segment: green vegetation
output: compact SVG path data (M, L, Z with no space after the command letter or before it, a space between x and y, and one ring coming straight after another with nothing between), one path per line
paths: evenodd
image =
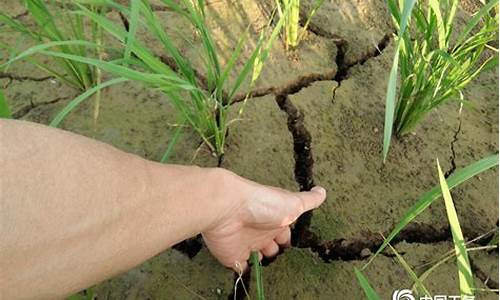
M368 280L359 269L355 268L354 271L357 278L365 294L369 300L380 300L379 296L371 285Z
M300 0L276 0L276 8L267 26L258 30L253 41L249 32L243 33L226 58L218 47L207 24L207 3L203 0L160 0L152 4L147 0L130 0L127 6L122 1L102 0L55 1L23 0L32 24L28 25L1 12L0 22L29 41L29 49L21 49L0 42L0 49L6 49L10 56L9 60L0 66L2 72L19 59L30 62L57 79L79 90L81 94L67 103L50 122L50 126L56 127L81 104L95 95L94 121L98 115L101 89L131 81L137 81L153 89L162 91L179 113L178 125L160 160L163 164L168 161L175 145L187 126L196 132L206 146L221 162L224 156L229 126L241 116L228 113L230 108L241 90L251 91L260 75L272 44L282 32L287 50L296 48L304 36L312 18L325 0L315 0L304 24L300 27ZM458 33L454 22L459 0L427 1L405 0L388 0L389 9L398 31L395 54L387 88L383 154L385 162L393 135L400 137L414 130L432 109L452 100L467 104L462 94L463 88L483 71L496 67L498 63L497 51L490 44L498 38L498 2L489 0ZM497 154L478 161L454 173L446 180L438 163L439 184L420 197L396 225L363 268L353 270L368 299L381 299L363 272L382 251L389 248L414 283L413 290L420 295L430 295L424 283L431 272L450 259L456 258L461 295L473 295L475 291L468 251L498 248L498 232L489 246L473 248L464 239L450 190L471 178L498 165ZM417 274L391 244L404 228L442 195L455 247L422 274ZM174 40L172 30L167 32L156 11L161 7L155 3L161 1L162 9L172 12L190 25L194 38L182 37L200 56L201 65L194 65L192 57L188 57ZM257 252L252 252L251 259L255 274L257 299L265 299L261 265ZM10 118L12 113L0 88L0 118ZM152 36L162 49L154 49L142 38L143 31ZM93 299L93 291L75 295L69 299ZM112 11L123 17L122 22L113 19L104 12ZM114 49L103 45L104 37L113 39ZM40 55L52 58L51 62L39 61ZM484 55L487 48L496 55ZM104 72L112 76L103 81Z
M3 92L4 91L0 89L0 118L10 118L11 116L11 112L8 104L5 98L5 96Z
M455 248L457 259L457 267L459 275L460 291L462 296L465 295L473 295L474 285L472 272L461 228L452 198L445 178L438 161L437 164L441 189L445 204L448 218Z
M24 3L31 19L35 25L34 27L25 24L10 17L1 11L0 16L0 23L4 23L14 31L21 34L22 39L27 39L36 45L51 42L60 42L74 40L88 40L101 41L100 33L96 24L87 24L83 16L72 13L68 6L67 2L54 3L49 7L44 0L25 0ZM79 90L84 91L92 87L97 81L97 69L85 63L76 62L66 58L58 57L54 60L58 67L54 68L52 62L43 62L31 57L25 57L26 60L45 71L52 76ZM61 43L55 47L55 51L65 54L83 56L83 57L98 56L98 48L90 49L81 45L74 45ZM98 4L102 1L82 1L87 3L88 9L100 14L101 8ZM13 56L18 51L1 42L0 48L6 48Z
M456 172L446 180L438 163L438 172L440 184L436 186L417 200L416 204L410 208L403 218L395 227L376 252L364 266L362 271L388 246L393 249L390 243L403 229L432 203L441 196L443 196L455 247L455 255L457 258L460 286L460 291L462 295L473 295L474 289L471 269L467 253L472 249L467 249L460 226L457 215L449 190L477 175L498 165L500 157L496 154L480 160ZM433 270L450 257L446 258L441 261L418 278L401 257L398 259L415 283L416 290L423 294L428 294L427 290L422 282L429 274ZM369 282L359 270L355 269L356 275L365 293L369 299L379 299Z
M387 155L393 130L397 136L402 136L412 131L418 123L424 119L428 112L440 105L452 100L465 101L461 92L466 85L478 76L480 72L498 66L498 55L493 55L484 60L483 53L486 48L499 52L488 44L496 39L498 32L498 16L493 9L498 6L498 1L490 1L479 10L469 21L459 34L454 34L454 20L459 0L451 0L441 1L435 0L423 1L407 0L400 6L403 1L388 0L389 9L398 29L397 47L387 89L383 155L385 160ZM397 92L398 65L400 82L399 96Z
M94 294L93 288L89 288L79 293L72 295L65 300L91 300L95 299Z
M289 47L293 49L298 46L306 31L310 23L311 18L313 17L321 5L323 4L324 0L315 0L312 8L308 15L307 19L301 32L299 29L300 17L300 0L276 0L276 4L279 12L279 17L284 20L285 24L284 35L284 39L287 50ZM289 8L288 10L285 8Z
M251 259L254 269L256 281L257 297L258 300L265 300L264 288L263 284L262 271L262 266L260 261L258 252L254 251L251 254Z
M163 91L182 115L186 121L202 138L206 146L221 159L224 154L225 140L229 124L228 110L237 92L249 78L257 58L261 64L266 60L271 43L276 39L283 22L279 22L266 39L266 34L262 33L255 48L235 77L234 73L247 37L241 37L225 67L221 65L219 55L210 32L205 23L204 1L193 2L186 0L180 2L165 0L161 1L166 7L188 20L200 38L205 70L205 74L199 74L189 60L181 54L174 44L171 37L165 32L147 0L132 0L130 8L111 1L105 2L108 6L119 11L129 20L130 26L128 31L122 26L113 22L104 16L82 5L77 5L80 9L73 14L87 17L119 42L124 47L124 58L113 61L106 61L81 55L50 50L50 48L65 45L84 46L88 48L95 48L99 45L82 40L50 42L30 48L16 57L12 61L37 53L96 67L118 77L96 86L71 102L54 120L50 125L57 126L69 112L94 93L107 86L130 80L139 81L153 88ZM140 26L144 26L162 45L169 57L159 57L134 36ZM252 79L256 80L259 74L253 74ZM234 76L235 80L229 80Z

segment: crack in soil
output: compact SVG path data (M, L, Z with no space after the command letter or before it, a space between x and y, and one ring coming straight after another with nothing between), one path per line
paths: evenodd
M23 12L18 14L11 17L12 19L17 20L28 15L29 13L29 11L25 11ZM1 28L3 26L7 24L3 23L1 24L0 25Z
M357 65L361 65L365 64L368 60L380 56L390 43L393 33L389 33L384 35L382 39L378 42L376 46L368 51L366 55L351 63L347 63L345 56L347 52L349 44L345 40L341 40L336 43L338 49L338 53L336 59L336 63L338 67L338 71L334 78L334 80L338 82L339 86L343 80L348 78L349 74L349 70L353 67Z
M328 32L312 24L310 24L307 30L317 35L332 40L337 47L337 53L335 61L337 67L321 73L311 73L303 75L291 82L283 86L258 88L245 93L237 93L229 103L229 96L227 92L223 91L223 98L224 104L235 104L246 100L247 99L272 95L276 96L283 95L289 95L298 93L303 89L318 81L333 80L338 82L339 87L342 80L347 79L350 68L359 65L363 65L365 62L382 54L389 44L392 37L393 33L386 34L373 49L371 49L363 56L357 60L351 63L347 63L345 57L348 47L348 42L340 36ZM194 74L197 79L199 84L203 89L208 91L208 79L199 71L193 68ZM175 71L178 71L178 67L173 58L165 55L159 55L159 59ZM129 21L121 12L117 12L127 33L129 29Z
M293 138L295 167L294 168L295 179L299 186L299 191L308 191L314 186L313 171L313 167L314 161L311 146L311 136L304 124L304 116L303 112L297 109L290 100L287 95L276 95L276 101L281 110L287 114L287 126ZM295 245L301 241L309 227L312 216L312 212L308 211L298 218L293 227L292 234L292 245Z
M320 240L316 234L310 231L307 231L304 239L296 247L303 248L308 248L315 253L326 263L333 261L339 261L364 260L370 257L371 254L376 252L382 244L384 240L380 234L367 231L362 233L361 237L346 239L343 238L327 241ZM438 227L433 225L421 223L410 223L392 240L391 244L394 245L404 241L408 243L433 244L446 241L451 241L452 237L449 226ZM486 245L493 234L487 235L476 241L477 244ZM475 237L474 232L463 232L468 240Z
M456 160L456 152L454 147L456 142L458 141L458 136L461 131L462 122L462 118L459 114L458 120L459 118L459 122L457 130L454 133L453 138L450 144L450 148L451 152L450 161L451 166L449 170L445 172L445 178L447 178L451 175L453 174L456 169L457 168L455 158Z
M9 73L1 72L0 73L0 79L8 79L12 81L14 80L19 81L34 81L39 82L48 80L53 78L52 76L38 77L25 76L21 76Z
M196 237L185 240L178 243L172 247L174 249L178 251L192 259L200 252L203 247L202 237L200 233Z
M233 99L232 103L237 103L249 98L260 97L268 95L273 95L277 96L282 95L290 95L298 93L303 89L310 86L315 82L320 81L333 80L338 82L338 88L343 80L348 78L349 70L356 65L362 65L370 59L380 56L390 43L393 34L386 34L379 42L376 47L370 50L366 55L351 63L347 63L345 57L348 47L347 41L335 35L324 32L318 34L316 30L311 32L321 36L333 39L333 40L337 47L337 54L335 60L337 66L337 70L331 70L321 73L312 73L303 75L297 79L281 87L268 87L255 89L249 92L247 97L246 93L237 94Z
M338 72L334 69L327 71L323 73L312 73L306 74L301 76L295 80L285 85L278 87L268 87L255 89L249 92L247 98L247 93L236 94L233 99L232 104L237 103L243 101L248 98L260 97L268 95L272 95L276 96L283 95L290 95L295 94L317 81L333 80L335 75Z
M12 118L15 119L19 119L23 117L33 110L34 109L41 106L53 104L63 100L66 100L70 98L69 96L64 96L66 97L59 97L49 101L33 103L34 102L30 101L30 104L23 107L16 111L17 112L12 113Z
M471 257L469 257L469 261L471 266L472 271L478 279L479 279L489 288L493 290L497 290L499 289L499 283L494 280L491 276L484 272L474 261ZM499 294L498 291L494 292L498 294Z
M29 11L27 10L19 14L14 16L11 18L16 20L28 15L29 13ZM3 23L2 25L4 25Z

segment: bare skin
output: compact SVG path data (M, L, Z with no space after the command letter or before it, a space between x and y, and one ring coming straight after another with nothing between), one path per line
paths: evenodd
M22 121L0 120L0 299L59 299L132 268L177 243L201 233L211 253L224 265L236 270L245 269L251 250L257 250L266 256L276 255L280 245L288 245L290 241L290 225L304 212L318 207L325 200L325 190L318 187L309 192L296 193L276 188L264 186L240 177L224 169L158 164L118 150L108 145L64 131Z

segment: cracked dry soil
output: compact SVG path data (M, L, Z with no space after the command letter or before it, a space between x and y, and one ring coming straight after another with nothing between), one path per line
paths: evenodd
M393 31L383 2L357 0L355 4L335 0L325 2L325 9L315 17L305 41L293 53L286 53L278 42L273 48L261 79L247 102L237 101L232 108L233 117L244 105L244 115L230 130L226 154L222 166L255 181L292 190L308 190L317 183L328 190L328 199L321 208L299 219L293 230L293 248L282 251L277 258L265 262L264 277L268 299L333 299L362 299L363 294L354 276L353 267L362 267L368 257L381 243L380 233L387 234L419 196L437 184L435 159L439 158L444 169L449 173L498 150L498 78L495 72L483 74L466 89L465 96L476 105L472 110L465 107L459 119L457 105L447 105L430 114L414 134L393 142L388 163L383 165L381 159L385 88L394 49L391 36ZM159 159L173 134L177 117L164 95L131 82L125 85L113 87L103 92L99 119L94 125L92 100L83 104L63 122L62 128L106 142L126 151L154 160ZM98 299L196 299L198 295L208 299L233 299L234 274L220 266L200 242L192 241L164 252L132 270L94 287ZM5 91L16 117L46 124L77 92L47 78L28 64L20 62L10 67L8 73L0 73L0 85L8 87ZM437 201L400 234L393 244L418 274L424 272L429 264L453 247L442 202ZM471 239L498 228L498 169L484 173L455 189L452 193L466 238ZM210 25L225 58L248 22L255 24L252 33L257 34L259 26L265 22L265 9L253 1L214 2L209 5ZM384 252L366 270L366 275L383 298L388 298L394 289L411 287L411 281L390 252ZM498 288L498 251L475 253L473 259L477 288ZM456 293L458 281L455 264L452 260L434 272L426 282L433 293ZM186 129L170 160L175 163L191 163L200 141L194 133ZM194 48L190 49L181 38L176 41L183 52L202 68L196 54L197 39L193 37ZM201 149L193 163L202 166L217 166L217 160ZM168 11L158 11L168 28L178 25L183 32L186 27ZM26 19L22 10L8 3L8 9L21 20ZM243 278L252 295L254 290L253 278L248 274ZM497 294L479 293L477 299L497 299ZM144 34L145 40L161 55L158 46ZM475 243L482 245L489 242L490 234ZM239 288L235 298L244 299L244 292ZM252 45L248 45L243 54L249 54ZM12 42L16 39L10 35L7 40ZM304 1L305 9L312 1Z

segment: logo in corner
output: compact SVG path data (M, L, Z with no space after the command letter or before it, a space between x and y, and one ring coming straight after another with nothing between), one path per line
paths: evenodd
M401 290L395 290L392 295L392 300L415 300L415 298L413 295L412 291L408 289L403 289Z

